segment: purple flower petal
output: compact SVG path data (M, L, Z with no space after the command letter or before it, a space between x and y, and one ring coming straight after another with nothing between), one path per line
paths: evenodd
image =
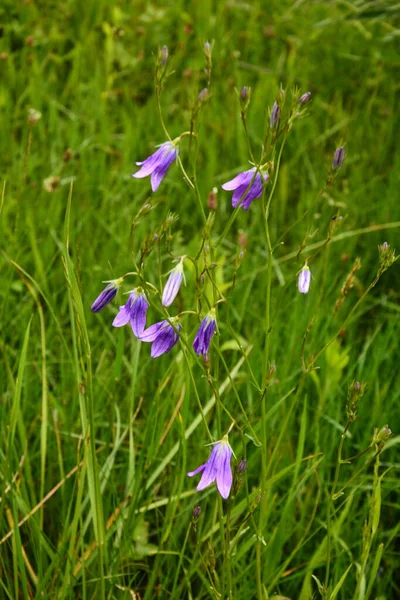
M219 442L213 446L212 452L206 464L201 478L199 483L197 487L197 491L201 491L206 488L214 482L216 477L218 452L220 446Z
M127 324L130 319L132 303L134 302L137 296L136 292L132 292L129 297L125 305L120 307L119 312L113 321L112 326L117 327L121 327Z
M152 325L142 332L140 336L139 336L141 341L146 342L153 342L156 338L158 335L160 330L164 325L168 323L165 319L164 321L158 322Z
M235 207L241 199L240 205L246 210L249 208L254 199L258 198L262 195L263 187L260 174L258 173L254 180L252 185L246 195L245 193L247 189L249 184L240 187L236 189L232 197L232 206Z
M223 190L229 191L234 190L243 185L248 186L252 178L255 169L254 168L241 173L240 173L233 179L227 182L221 186Z
M167 154L164 160L163 156L163 162L158 165L155 170L151 174L151 184L153 193L157 190L162 180L168 171L169 167L176 158L176 151L174 150Z
M144 295L138 294L130 312L130 323L134 334L138 339L143 332L146 324L146 317L148 308L148 304L146 299Z
M157 151L148 157L145 161L135 163L139 166L142 165L142 168L136 173L131 176L138 178L142 178L150 175L160 162L160 160L165 152L166 149L165 146L170 144L167 142L160 147Z
M161 329L159 333L154 341L152 345L151 352L151 357L156 358L170 351L178 341L179 337L171 325L168 325Z
M216 477L216 482L217 488L221 496L226 500L229 496L233 479L230 464L232 454L232 450L228 444L225 444L221 449L221 453L222 455L218 470Z
M198 468L191 472L189 472L186 474L190 477L192 477L203 471L205 467L205 464L201 465Z

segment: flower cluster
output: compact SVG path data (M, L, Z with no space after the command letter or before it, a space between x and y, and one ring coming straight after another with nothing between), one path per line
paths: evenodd
M151 357L155 358L167 353L177 344L181 327L179 323L179 317L171 317L155 323L146 328L146 321L149 304L144 290L140 286L130 292L127 302L119 308L119 311L111 324L115 327L123 327L129 323L133 333L140 341L151 343ZM215 311L213 308L202 320L193 343L193 348L197 355L203 355L207 357L212 337L216 329L216 322ZM176 267L171 271L162 295L162 306L167 307L171 305L176 297L184 280L183 262L185 257L182 257ZM98 312L105 308L115 297L124 279L123 277L119 279L110 281L91 306L92 312Z
M166 309L173 305L185 280L184 263L186 256L182 256L171 271L160 295L161 305L159 309L164 318L147 326L147 315L150 304L148 294L155 287L147 283L130 291L126 303L120 307L112 323L113 327L122 327L129 324L135 337L142 342L151 344L150 354L153 359L168 353L176 346L182 335L180 322L183 315L193 311L185 311L175 316L170 316ZM283 89L269 111L269 123L260 161L256 164L250 148L251 168L240 172L232 179L222 184L222 189L232 193L231 203L233 208L249 210L254 201L262 197L275 169L273 152L269 153L266 144L269 135L273 147L285 128L290 129L293 120L307 111L303 108L311 100L311 93L295 94L291 112L288 118L284 110L285 94ZM226 434L221 440L213 443L211 453L207 461L196 469L187 473L189 477L202 474L196 490L203 490L215 482L217 490L223 499L227 499L232 491L235 496L241 486L247 463L243 459L237 467L234 484L231 465L233 452ZM181 139L186 135L194 135L192 130L182 134L174 140L168 139L144 160L136 163L139 168L131 177L138 179L149 177L152 191L156 192L173 163L177 162L187 183L195 189L195 182L190 179L179 157ZM212 307L208 301L209 311L205 314L198 308L196 313L200 321L193 343L193 352L204 361L207 369L212 338L217 330L216 306L221 298ZM125 277L108 282L90 309L96 313L102 310L116 297ZM206 61L207 86L198 93L198 104L192 112L193 121L199 110L212 98L209 90L212 62L212 45L206 42L204 46ZM156 69L156 85L159 93L167 74L169 56L168 49L165 45L159 52ZM310 291L311 273L307 262L298 274L297 287L300 294L306 294ZM204 241L211 230L214 214L218 207L216 197L217 187L209 194L208 207L211 212L204 231ZM246 128L246 116L251 96L251 88L243 87L239 94L242 119ZM336 151L331 167L330 176L343 164L345 153L341 146ZM264 213L268 216L270 197L263 205ZM387 251L383 247L380 260L386 260ZM269 382L276 367L271 366ZM244 254L243 250L239 256L241 261ZM201 277L205 277L206 267ZM205 253L204 263L208 260ZM198 303L200 307L201 296Z

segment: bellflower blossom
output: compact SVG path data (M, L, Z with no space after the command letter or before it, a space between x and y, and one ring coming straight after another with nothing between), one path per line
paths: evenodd
M123 281L123 277L118 279L109 281L108 284L92 304L91 309L92 312L99 312L114 299Z
M298 276L298 288L299 292L303 294L307 294L309 290L311 281L311 273L309 267L305 264Z
M171 271L168 279L163 291L162 300L162 306L167 307L171 305L175 299L178 293L183 279L184 279L183 266L183 260L182 258L175 268Z
M212 337L216 328L215 311L213 308L203 319L198 330L195 338L193 343L193 347L195 351L198 355L207 355L208 353Z
M143 333L146 322L146 318L148 307L148 303L145 295L141 288L136 288L131 292L125 305L120 307L119 311L112 324L115 327L120 327L126 325L129 321L134 335L140 339L141 334Z
M162 321L154 324L144 330L139 339L145 342L152 342L151 353L151 357L155 358L167 353L173 348L178 341L179 335L167 320ZM178 325L175 327L180 331L180 326ZM173 322L175 319L169 319Z
M222 440L214 444L211 454L207 462L199 467L194 471L186 473L190 478L202 472L202 477L196 489L200 491L206 488L215 481L219 494L226 500L229 496L233 480L231 467L230 463L233 452L229 444L227 435Z
M248 210L248 209L253 201L261 196L263 191L263 185L268 179L268 174L262 171L253 176L257 168L253 168L239 174L233 179L222 185L222 189L229 191L234 190L232 198L232 206L236 207L239 201L244 210Z
M158 188L162 180L166 174L170 166L176 159L179 153L179 138L173 142L169 141L162 144L157 151L148 157L145 161L135 163L142 168L131 176L135 178L143 178L150 175L152 191L155 192Z

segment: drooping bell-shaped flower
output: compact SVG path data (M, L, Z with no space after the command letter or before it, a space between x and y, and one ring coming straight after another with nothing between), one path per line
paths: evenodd
M92 312L99 312L114 299L120 287L123 282L123 278L119 278L105 283L109 283L108 284L92 304L91 309Z
M297 283L299 292L303 294L307 294L309 290L311 281L311 273L309 268L306 263L298 275L298 281Z
M245 210L247 210L255 199L261 197L263 190L264 183L268 180L268 173L262 171L255 174L257 168L253 168L239 174L233 179L222 185L222 189L229 191L234 190L232 198L232 206L236 207L239 202L241 207Z
M148 307L148 303L144 291L140 288L136 288L131 292L125 305L120 307L119 311L112 324L115 327L121 327L129 323L135 336L139 338L143 332L146 324L146 318Z
M151 353L151 357L155 358L167 353L172 349L179 340L179 336L177 332L167 320L162 321L152 325L142 332L139 339L144 342L152 342ZM175 325L176 329L180 331L180 325ZM173 322L174 318L169 320Z
M162 306L167 307L171 305L175 299L179 291L181 285L184 278L183 266L183 262L184 258L182 258L175 268L171 270L169 277L163 291L162 300Z
M233 477L230 463L233 452L228 441L228 436L224 436L222 440L214 444L211 454L207 462L199 467L194 471L186 473L190 478L202 472L202 477L196 489L200 491L206 488L215 481L218 491L223 499L228 499L231 490Z
M216 328L215 311L213 308L203 319L198 330L193 343L193 347L195 351L198 355L208 355L211 340Z
M177 158L179 151L179 137L174 142L168 141L160 146L157 151L148 157L145 161L135 163L142 168L131 176L135 178L143 178L150 175L152 191L155 192L158 188L162 180L166 174L170 166Z

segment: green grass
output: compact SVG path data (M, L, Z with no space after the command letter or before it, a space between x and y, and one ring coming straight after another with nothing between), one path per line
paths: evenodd
M398 78L400 7L390 2L176 2L70 1L3 3L0 45L0 174L3 185L0 206L0 430L0 599L257 598L390 600L399 596L399 411L398 340L400 335L398 262L368 291L379 268L378 245L385 241L400 247ZM212 303L223 293L230 301L218 305L219 335L214 337L209 371L190 349L199 319L191 314L182 319L184 341L160 359L150 359L149 345L138 342L129 329L110 327L121 297L99 314L90 313L90 305L102 289L102 282L134 270L143 249L172 213L178 217L144 261L144 279L160 289L173 265L170 254L197 256L204 230L198 201L174 164L154 196L147 181L131 179L135 161L144 160L164 138L154 90L154 67L159 47L169 46L169 74L161 100L164 120L172 139L190 128L190 110L206 83L203 43L214 40L210 98L198 118L197 180L204 209L213 186L219 187L208 255L202 253L195 268L215 262L202 288L192 262L185 261L186 284L169 312L173 315ZM258 158L271 107L282 85L288 99L294 86L313 94L307 117L295 123L283 151L268 221L273 251L271 263L263 222L263 200L255 201L248 212L239 210L233 225L219 246L212 249L232 214L230 195L219 186L248 166L248 149L237 92L244 84L253 87L247 125L252 149ZM200 493L185 473L207 460L209 437L220 439L231 425L230 414L237 422L229 436L237 462L246 457L247 469L239 492L223 503L213 486ZM368 384L345 436L347 391L354 380ZM334 150L344 140L347 157L333 184L323 189ZM296 276L308 257L313 279L308 296L297 293ZM341 309L334 311L343 284L358 256L362 264ZM181 160L192 178L193 148L187 136L181 141ZM374 430L388 424L393 433L383 448L373 445ZM160 319L160 302L152 294L147 324ZM337 462L342 438L342 459L370 450L345 465ZM35 125L27 123L29 108L43 114ZM236 263L245 237L248 243L239 270ZM153 208L130 227L147 201ZM336 215L341 215L328 244L327 237ZM194 506L202 507L198 521L191 516ZM139 284L131 277L122 291ZM265 306L271 281L269 318ZM277 367L265 386L271 363Z

